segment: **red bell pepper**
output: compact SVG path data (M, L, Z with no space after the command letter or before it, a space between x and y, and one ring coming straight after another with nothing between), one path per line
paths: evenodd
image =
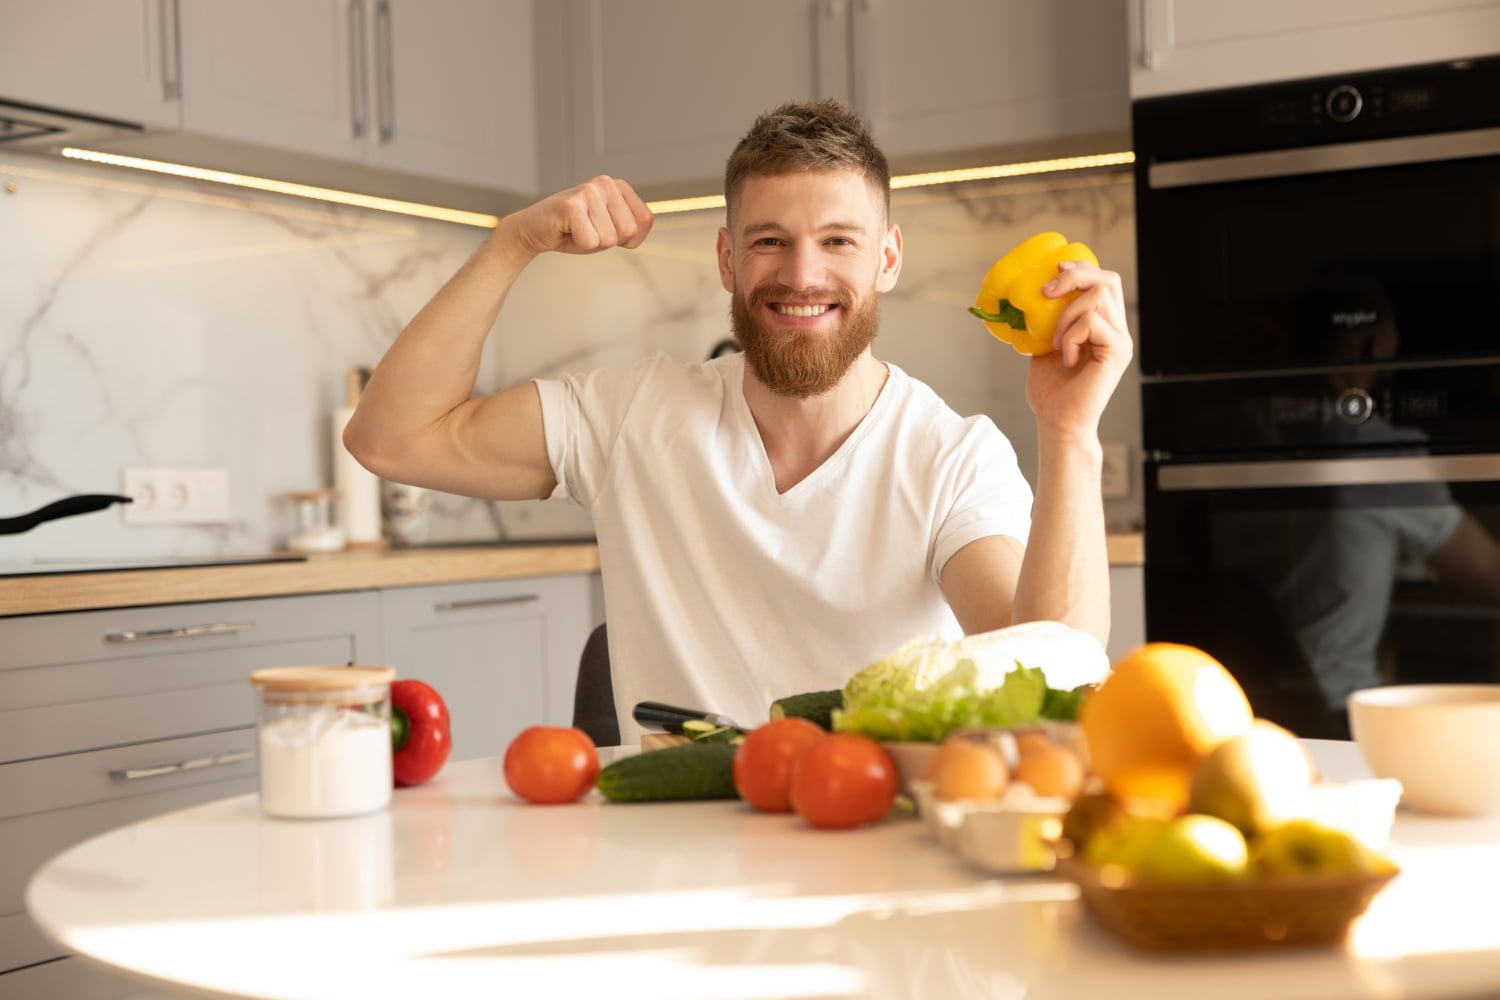
M393 775L396 786L420 784L435 776L445 764L451 750L451 734L449 713L441 696L429 685L416 679L395 680L391 686L391 721L393 741Z

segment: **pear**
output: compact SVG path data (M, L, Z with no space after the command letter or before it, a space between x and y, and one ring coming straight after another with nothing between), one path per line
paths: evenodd
M1236 826L1248 838L1253 838L1289 820L1305 816L1309 812L1313 771L1310 759L1293 734L1269 721L1257 718L1248 731L1223 742L1195 767L1191 787L1188 811L1218 817Z

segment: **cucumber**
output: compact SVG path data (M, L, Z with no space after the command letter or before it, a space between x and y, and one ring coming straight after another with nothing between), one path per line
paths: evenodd
M843 695L841 689L788 696L773 702L770 709L770 719L774 720L790 717L802 718L815 723L826 730L832 730L832 711L843 708Z
M720 743L737 745L743 742L745 734L742 730L732 726L723 726L715 727L710 724L706 724L706 729L695 728L689 731L688 724L684 724L684 734L689 736L694 743Z
M732 764L737 747L726 743L692 743L662 749L618 760L601 770L596 779L596 785L606 798L615 802L639 802L738 798L733 779Z

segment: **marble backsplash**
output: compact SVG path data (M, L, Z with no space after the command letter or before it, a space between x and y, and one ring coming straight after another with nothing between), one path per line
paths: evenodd
M254 553L281 548L292 526L286 492L331 484L331 413L341 402L344 370L375 363L403 326L484 238L481 230L21 154L0 153L0 517L20 513L72 493L119 492L126 466L215 466L229 471L231 520L216 526L127 525L119 508L45 524L25 534L0 537L0 560ZM905 236L906 260L898 288L884 297L876 353L932 385L961 413L988 413L1013 441L1028 477L1035 469L1034 427L1024 397L1025 362L990 339L965 310L986 267L1000 252L1032 232L1051 227L1088 243L1122 275L1134 319L1133 199L1128 174L1044 182L1009 182L896 192L892 211ZM478 389L489 391L525 378L622 362L655 352L697 361L727 336L727 295L719 285L712 249L722 212L661 216L643 248L586 257L549 256L536 261L514 288L486 350ZM498 503L438 496L429 538L436 542L587 534L587 513L563 503ZM1138 381L1131 372L1106 413L1102 437L1139 449ZM1130 497L1107 503L1110 525L1122 528L1140 520L1139 487L1132 481Z

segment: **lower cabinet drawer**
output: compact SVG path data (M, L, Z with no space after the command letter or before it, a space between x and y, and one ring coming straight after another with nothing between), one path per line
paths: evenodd
M237 756L254 748L254 728L17 763L0 767L0 971L56 957L60 952L31 927L23 914L25 885L37 868L65 848L120 825L219 798L256 790L256 763L253 756ZM23 933L10 919L19 914L26 923Z
M308 663L343 664L351 658L352 648L347 636L274 643L209 653L181 653L0 672L0 763L254 724L255 699L249 675L258 668Z

